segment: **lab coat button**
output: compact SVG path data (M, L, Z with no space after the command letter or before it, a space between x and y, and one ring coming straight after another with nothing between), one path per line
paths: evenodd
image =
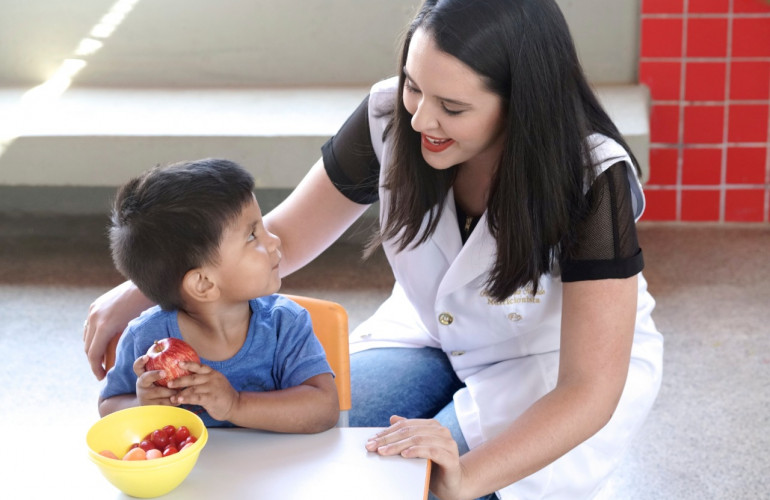
M438 316L438 318L439 322L443 325L450 325L453 321L454 319L452 315L446 312L442 313Z
M450 354L453 356L461 356L466 353L465 352L464 350L455 350L450 352Z
M515 322L519 321L523 318L522 315L514 312L511 313L507 315L508 319Z

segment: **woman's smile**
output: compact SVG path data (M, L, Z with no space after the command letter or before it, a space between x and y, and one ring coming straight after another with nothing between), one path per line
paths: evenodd
M455 141L451 139L441 139L432 137L425 134L421 134L423 147L432 152L437 153L441 152L445 150L452 145Z

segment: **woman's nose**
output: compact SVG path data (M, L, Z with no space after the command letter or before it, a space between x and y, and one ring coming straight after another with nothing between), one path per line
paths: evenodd
M416 111L412 116L411 125L414 130L418 132L424 132L438 128L438 122L427 104L423 100L418 106Z

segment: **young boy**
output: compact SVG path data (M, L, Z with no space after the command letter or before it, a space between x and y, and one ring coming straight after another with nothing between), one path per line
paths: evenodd
M114 265L148 297L158 304L130 323L118 344L115 366L108 374L98 403L101 416L126 407L151 404L182 405L200 414L207 426L237 426L292 433L319 432L335 426L339 415L338 398L333 376L320 343L314 335L308 312L293 302L276 294L282 282L277 268L281 259L280 240L264 228L260 208L253 194L254 180L246 170L229 160L206 159L153 168L120 188L114 203L110 235ZM183 362L179 365L193 373L169 382L167 389L153 383L166 375L163 371L146 371L147 351L154 341L166 337L182 338L196 350L202 363Z

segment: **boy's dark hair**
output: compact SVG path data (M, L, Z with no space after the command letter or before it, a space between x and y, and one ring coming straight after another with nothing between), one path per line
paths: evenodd
M109 232L112 255L116 268L148 297L166 310L182 308L180 288L184 276L189 270L217 261L219 244L224 231L237 217L253 196L254 180L250 173L234 162L222 159L203 159L155 167L128 182L118 190L113 207Z

